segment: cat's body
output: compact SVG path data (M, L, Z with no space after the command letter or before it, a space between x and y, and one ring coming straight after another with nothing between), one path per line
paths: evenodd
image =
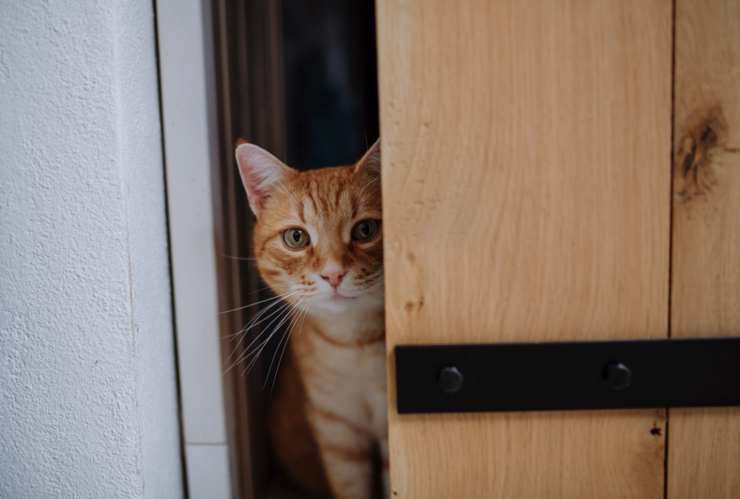
M303 488L319 497L368 497L373 485L373 458L375 449L384 457L384 466L387 473L387 434L385 396L385 351L382 318L368 318L365 328L353 330L354 341L335 339L348 330L309 322L293 333L288 360L282 368L280 383L270 409L270 430L274 451L284 470ZM324 466L317 470L311 462L316 462L319 454ZM308 448L295 445L303 440L313 444ZM332 487L331 480L338 482ZM343 491L334 491L339 486Z
M323 169L300 173L287 167L266 152L249 143L237 147L237 159L251 206L257 217L254 235L254 251L260 273L270 287L297 311L290 321L291 328L287 351L277 381L268 420L274 455L284 472L304 491L318 497L338 499L370 499L374 481L374 456L379 455L386 495L388 466L383 291L379 144L375 145L356 165Z

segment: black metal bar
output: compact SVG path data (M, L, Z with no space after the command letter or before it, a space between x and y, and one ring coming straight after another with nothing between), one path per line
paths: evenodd
M640 408L727 406L740 406L740 337L710 339L658 340L464 345L400 346L395 347L397 404L399 414L422 413Z

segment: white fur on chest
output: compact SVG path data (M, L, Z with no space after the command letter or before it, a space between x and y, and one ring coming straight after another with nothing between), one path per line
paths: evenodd
M385 438L387 434L385 344L381 340L364 346L352 347L334 345L317 336L314 340L315 352L310 361L317 363L314 375L307 379L309 396L312 402L323 408L341 416L367 429L378 439Z

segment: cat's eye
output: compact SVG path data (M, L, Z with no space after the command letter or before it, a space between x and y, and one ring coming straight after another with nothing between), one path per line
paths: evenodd
M372 241L378 234L380 226L379 220L373 219L364 219L356 223L353 227L351 233L351 237L353 241L362 243Z
M290 250L299 250L304 248L309 245L310 239L308 234L305 230L294 227L286 230L282 233L283 242Z

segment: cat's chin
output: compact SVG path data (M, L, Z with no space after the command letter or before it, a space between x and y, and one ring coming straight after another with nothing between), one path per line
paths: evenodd
M308 307L309 311L319 315L334 314L340 314L351 310L350 300L329 298L328 299L319 301L316 303Z
M314 313L322 315L326 315L369 311L375 309L382 309L383 305L382 295L378 296L367 294L352 296L343 295L338 293L333 293L318 297L305 305L309 313Z
M356 296L348 295L344 294L337 291L335 291L330 295L328 296L328 300L332 301L336 301L351 300L358 299L362 297L362 295L354 295Z

